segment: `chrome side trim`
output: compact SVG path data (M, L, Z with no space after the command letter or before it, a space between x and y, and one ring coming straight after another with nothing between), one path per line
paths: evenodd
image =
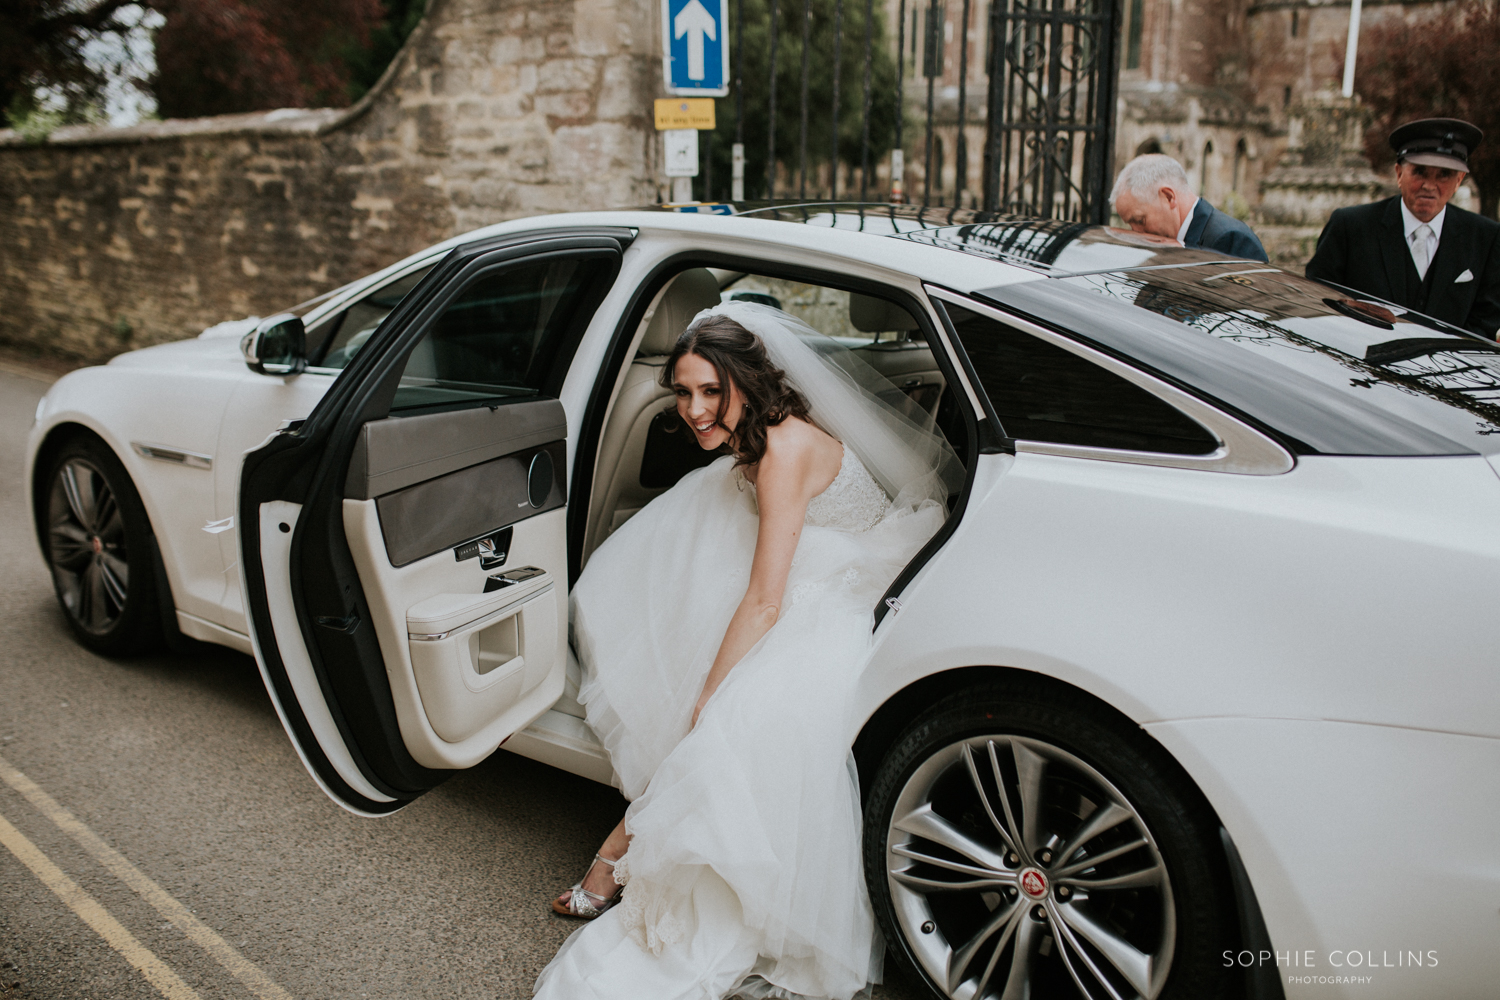
M183 450L162 445L157 445L138 442L132 442L132 448L143 457L199 469L208 470L212 468L212 456Z
M1248 475L1280 475L1295 467L1295 458L1270 437L1175 386L1135 368L1111 356L991 306L930 284L925 288L930 296L1007 324L1086 359L1148 391L1179 410L1211 432L1220 441L1220 448L1203 455L1184 455L1092 447L1023 440L1015 440L1016 452Z
M1216 274L1203 279L1204 283L1216 280L1231 278L1247 274L1266 273L1280 273L1281 268L1265 267L1263 268L1254 268L1237 271Z
M553 587L547 574L543 573L540 577L533 578L543 585L529 591L523 591L498 608L462 625L441 633L407 633L409 641L439 641L456 634L469 632L495 624L520 612L524 607L535 599L552 591Z

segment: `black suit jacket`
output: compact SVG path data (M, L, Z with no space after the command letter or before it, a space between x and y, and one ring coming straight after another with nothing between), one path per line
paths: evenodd
M1259 239L1245 223L1215 208L1201 196L1194 205L1193 216L1184 239L1184 245L1189 248L1200 247L1237 257L1266 262L1268 257Z
M1418 281L1404 233L1399 196L1374 203L1335 210L1320 236L1316 252L1306 268L1306 276L1343 285L1492 338L1500 327L1500 222L1448 205L1440 240L1425 281ZM1467 271L1470 280L1458 281Z

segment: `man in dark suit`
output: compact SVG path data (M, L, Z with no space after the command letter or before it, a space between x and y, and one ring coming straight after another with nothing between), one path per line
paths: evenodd
M1120 219L1135 232L1149 233L1177 240L1187 247L1208 249L1234 256L1265 262L1269 259L1262 245L1251 229L1239 220L1218 210L1192 192L1186 173L1179 162L1165 154L1144 154L1129 162L1118 175L1111 198Z
M1447 204L1467 174L1467 158L1484 136L1477 127L1457 119L1428 119L1404 124L1389 136L1397 157L1396 182L1401 194L1386 200L1334 211L1320 237L1315 255L1305 268L1308 277L1349 287L1494 339L1500 326L1500 223Z

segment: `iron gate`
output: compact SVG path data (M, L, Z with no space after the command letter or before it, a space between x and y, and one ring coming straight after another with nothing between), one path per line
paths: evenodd
M1004 213L1103 223L1109 215L1107 197L1111 184L1113 115L1118 68L1116 0L997 0L992 4L990 37L1003 42L992 46L988 63L988 115L984 161L984 207Z
M980 209L991 213L1099 223L1108 219L1121 0L987 0L848 0L733 0L732 95L722 101L718 140L710 135L700 191L706 200L728 199L740 187L753 199L774 201L852 198Z

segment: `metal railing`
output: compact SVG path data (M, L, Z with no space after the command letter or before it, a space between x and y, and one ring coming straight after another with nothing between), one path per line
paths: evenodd
M1118 64L1119 0L986 0L864 0L748 0L733 0L731 115L721 115L720 149L733 145L716 186L712 136L701 190L708 201L720 197L774 201L814 199L907 202L1088 223L1105 222L1112 169L1111 145Z

